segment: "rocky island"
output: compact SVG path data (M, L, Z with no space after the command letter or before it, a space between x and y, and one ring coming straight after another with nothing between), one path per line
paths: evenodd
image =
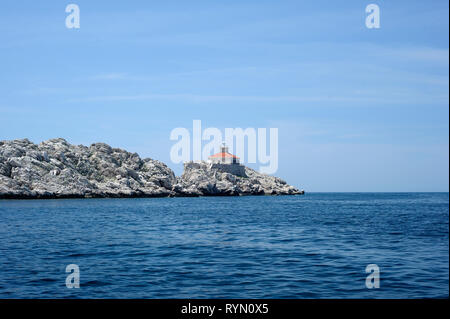
M26 139L6 141L0 141L0 199L78 198L111 197L159 197L182 196L228 196L251 195L293 195L303 193L279 178L260 173L243 165L239 173L226 169L226 165L215 165L204 162L192 162L184 164L184 172L180 177L176 177L173 171L162 162L148 158L142 159L136 154L101 143L95 143L90 146L72 145L62 138L47 140L37 145Z

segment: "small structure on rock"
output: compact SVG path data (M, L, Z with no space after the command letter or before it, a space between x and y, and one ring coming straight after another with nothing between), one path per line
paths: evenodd
M245 166L241 165L238 157L230 153L228 147L223 142L220 152L213 155L209 156L207 163L209 164L209 169L215 169L219 171L229 173L241 177L247 177L245 170Z
M239 157L236 156L230 153L229 152L228 147L224 144L226 143L222 143L221 150L220 152L210 156L208 158L210 163L219 164L239 164Z

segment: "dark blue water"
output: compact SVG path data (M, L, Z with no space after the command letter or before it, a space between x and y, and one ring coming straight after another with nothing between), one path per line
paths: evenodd
M449 297L449 193L348 193L342 194L318 193L301 196L269 197L114 199L0 201L0 298L320 298L411 298ZM65 266L76 263L80 268L80 289L67 289L65 283L66 277ZM367 289L365 268L368 264L377 264L380 269L380 289Z

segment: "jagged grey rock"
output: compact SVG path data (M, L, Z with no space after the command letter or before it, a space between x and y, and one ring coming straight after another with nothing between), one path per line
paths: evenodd
M173 195L172 185L176 180L174 173L164 164L158 161L150 159L142 159L135 153L131 153L115 148L103 143L96 143L88 147L80 145L76 146L69 144L66 140L59 138L49 140L38 145L34 144L26 139L0 142L0 198L47 198L70 197L134 197L145 196L152 197Z
M184 171L181 177L178 178L174 188L178 194L186 196L225 196L248 195L290 195L301 194L302 192L292 186L288 185L285 181L279 178L265 174L259 173L252 169L244 166L245 172L244 176L235 175L221 169L216 165L204 162L192 162L184 164Z
M88 147L81 145L72 145L62 138L47 140L37 145L27 139L7 141L0 141L0 198L63 198L96 197L148 197L225 195L300 194L298 190L275 177L259 173L245 166L245 177L232 174L213 167L207 163L186 163L183 175L177 178L172 170L163 163L149 158L141 159L138 154L115 148L103 143L96 143Z

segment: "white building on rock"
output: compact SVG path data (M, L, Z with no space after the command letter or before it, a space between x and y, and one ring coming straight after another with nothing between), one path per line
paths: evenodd
M215 164L238 164L239 166L239 157L236 156L230 153L229 154L228 147L224 145L226 144L224 142L221 147L221 151L220 152L215 154L208 157L208 162Z

